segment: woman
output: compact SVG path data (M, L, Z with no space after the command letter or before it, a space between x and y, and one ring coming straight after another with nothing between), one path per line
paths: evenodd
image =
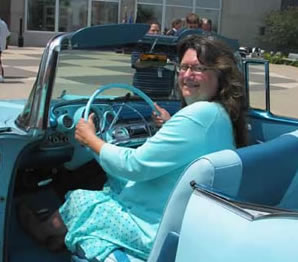
M116 146L106 143L95 135L95 130L91 116L88 121L80 120L76 128L75 138L81 143L91 148L97 155L97 159L109 178L125 179L127 183L121 192L115 192L112 187L109 191L98 191L76 190L68 194L65 202L60 209L45 222L39 222L36 216L29 209L24 207L19 210L22 217L27 221L22 223L35 239L44 242L56 244L65 237L65 243L70 251L76 252L78 244L88 259L95 258L99 261L103 261L113 250L121 248L131 255L146 259L149 255L164 208L169 195L173 189L177 180L187 165L197 158L205 154L224 149L232 149L245 144L245 126L243 104L243 90L242 79L231 51L219 42L196 36L190 36L181 41L178 46L179 66L179 73L178 80L185 107L178 112L165 122L158 132L141 146L135 149Z

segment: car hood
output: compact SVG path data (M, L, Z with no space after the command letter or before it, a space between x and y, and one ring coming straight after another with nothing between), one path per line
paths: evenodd
M24 107L26 100L0 100L0 127L11 127L15 125L14 122L17 117L22 111Z

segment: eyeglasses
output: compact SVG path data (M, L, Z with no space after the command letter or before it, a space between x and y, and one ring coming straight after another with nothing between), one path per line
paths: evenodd
M212 68L204 66L198 64L194 65L182 64L178 65L177 66L177 71L180 72L184 73L189 69L194 73L199 73L204 72L208 70L212 70Z

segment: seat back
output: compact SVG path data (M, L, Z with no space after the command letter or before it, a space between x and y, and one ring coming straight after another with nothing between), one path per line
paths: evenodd
M285 195L287 195L292 183L298 183L298 178L294 180L298 165L298 129L297 131L283 135L271 141L261 144L251 146L234 151L230 150L224 150L204 156L195 161L189 166L181 177L168 201L156 238L152 251L147 262L167 261L167 257L160 256L175 256L182 223L187 204L193 191L189 183L193 180L198 184L211 190L217 191L229 196L238 200L274 206L280 205L280 202L287 202ZM163 252L164 244L169 242L168 238L174 234L177 239L172 246L167 245L167 252Z
M268 261L275 262L283 261L292 262L297 261L298 223L298 212L281 212L275 207L284 207L290 203L293 209L298 210L297 191L298 147L298 131L281 136L266 143L237 150L235 153L239 156L242 165L241 178L238 191L235 195L227 194L221 187L208 189L211 194L199 189L194 190L187 204L181 227L175 262L207 261L212 262L225 260L232 262L240 261L247 262L253 261L258 262ZM251 203L244 208L242 203L228 201L213 194L216 190L226 194L228 198ZM271 207L260 211L260 204ZM219 175L215 172L215 178ZM292 201L295 197L296 201Z
M237 197L238 199L253 203L274 206L278 205L285 195L294 179L298 166L298 130L293 132L286 134L265 143L251 146L237 150L237 153L242 161L243 170L241 183Z
M177 241L170 241L169 238L173 238L173 234L179 237L182 222L186 206L192 192L190 182L194 180L198 183L210 187L218 187L224 189L227 194L236 194L238 191L239 185L241 178L241 163L237 154L231 150L225 150L202 157L195 161L189 166L181 177L168 201L153 247L149 257L148 262L167 261L167 257L175 257L177 244ZM169 241L173 245L172 246L168 245ZM216 174L220 174L217 177ZM166 252L163 250L166 248Z

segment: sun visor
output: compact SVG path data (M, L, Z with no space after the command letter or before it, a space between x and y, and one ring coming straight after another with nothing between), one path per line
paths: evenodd
M145 24L112 24L110 25L101 25L84 28L73 33L71 38L71 42L72 48L87 49L102 47L116 46L134 43L143 38L149 29L149 25Z

